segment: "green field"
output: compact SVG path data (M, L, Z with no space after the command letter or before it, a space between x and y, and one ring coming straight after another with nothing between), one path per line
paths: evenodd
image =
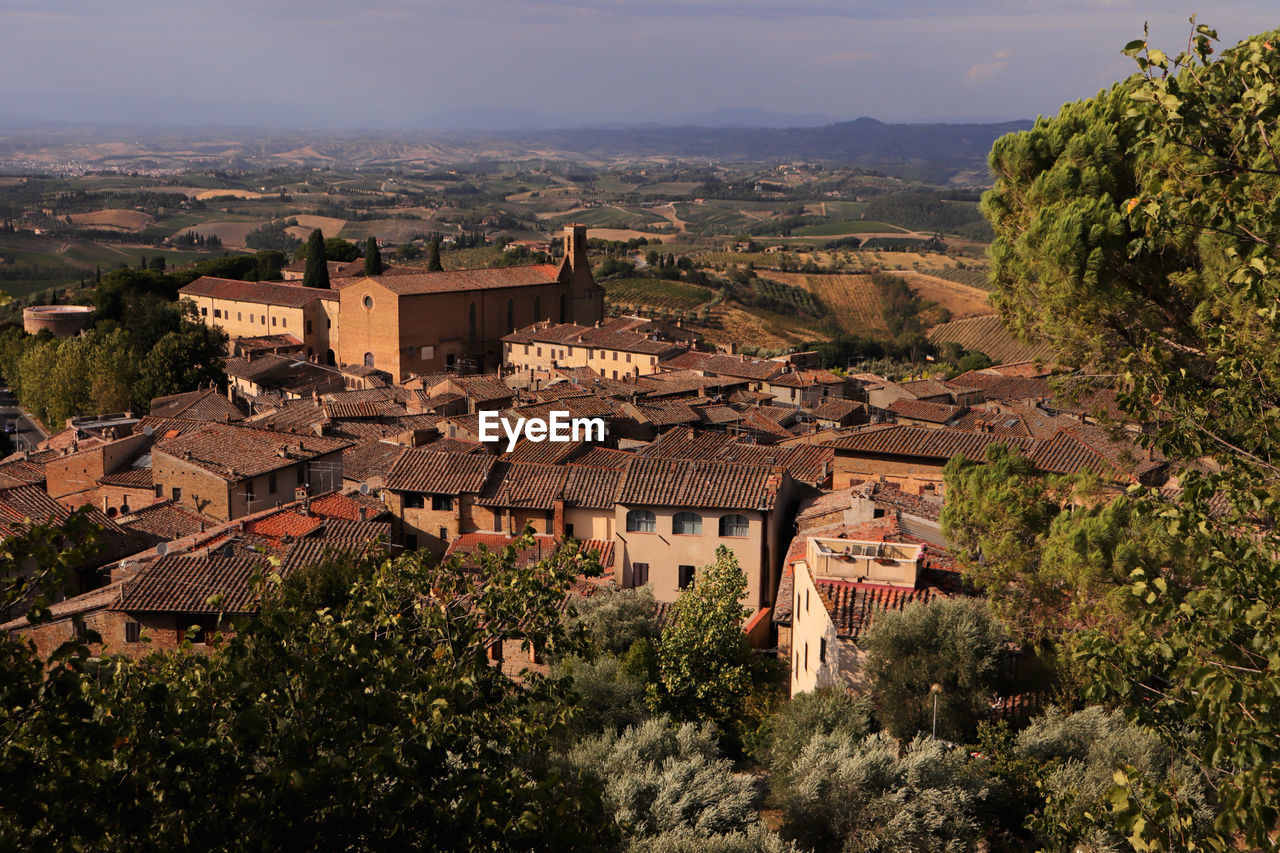
M709 288L684 282L647 278L626 278L603 282L607 300L612 304L638 308L643 306L658 310L684 311L697 309L714 298L715 292Z
M586 210L560 215L543 220L543 226L558 229L569 224L583 224L591 227L628 229L650 224L668 221L664 218L643 208L603 206Z
M796 236L809 236L813 237L830 236L865 233L906 232L898 226L882 222L854 219L841 219L817 225L813 225L796 228L792 233Z

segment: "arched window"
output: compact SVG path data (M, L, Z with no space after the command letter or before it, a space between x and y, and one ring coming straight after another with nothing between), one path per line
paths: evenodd
M477 326L476 304L472 302L469 309L469 340L476 340Z
M506 307L506 315L508 332L515 330L514 311L514 304L513 299L508 299Z
M749 522L747 518L741 515L735 514L729 514L721 517L719 521L719 537L745 537L749 535Z
M656 517L653 512L646 510L631 510L627 512L626 521L626 532L633 532L652 533L656 532Z
M542 318L540 296L535 295L534 302L534 321L538 323Z
M560 299L559 322L563 323L567 322L567 297L563 294L561 294Z
M680 535L700 535L702 532L702 517L697 514L689 512L678 512L673 518L673 534Z
M366 352L364 355L364 366L369 367L374 367L374 355L370 352Z

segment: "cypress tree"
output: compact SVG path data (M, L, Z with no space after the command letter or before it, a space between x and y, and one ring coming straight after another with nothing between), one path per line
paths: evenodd
M383 266L380 252L378 248L375 236L370 236L366 239L364 254L364 273L368 276L380 275L383 271Z
M306 263L303 280L303 286L330 289L330 285L324 239L321 229L317 228L311 232L308 239Z
M443 267L440 255L440 241L437 239L432 241L430 251L428 266L428 271L443 271Z

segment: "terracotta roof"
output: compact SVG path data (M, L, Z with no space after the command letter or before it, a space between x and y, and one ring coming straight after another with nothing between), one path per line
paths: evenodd
M236 614L249 613L255 611L258 603L249 579L265 565L265 555L239 555L228 557L216 552L214 554L165 556L141 568L135 576L125 581L117 609L128 612L171 612L197 614L225 613ZM210 603L213 596L220 596L220 602Z
M727 404L707 402L693 406L703 424L714 425L722 425L737 424L743 420L743 414Z
M165 438L188 434L204 428L204 422L178 418L165 418L148 415L142 417L133 428L133 434L150 434L155 442Z
M564 467L552 465L500 462L492 466L488 480L477 501L478 505L487 506L551 509L555 499L561 495L567 473Z
M1139 482L1149 485L1158 484L1149 481L1151 477L1159 475L1167 465L1162 456L1147 457L1147 451L1124 440L1113 439L1099 427L1081 424L1074 427L1060 430L1050 439L1040 442L1030 455L1032 462L1042 470L1066 474L1086 471L1105 480L1130 483Z
M389 514L387 508L383 502L374 496L351 493L333 492L310 499L309 503L310 511L325 518L353 521L360 521L360 510L365 510L365 521L376 521L382 519Z
M647 505L733 509L768 511L774 508L781 477L772 473L769 467L716 462L637 458L631 462L617 501L627 505Z
M44 489L34 485L19 485L0 489L0 538L22 533L30 523L63 522L71 511L50 497ZM97 508L91 507L88 511L88 518L100 528L99 540L96 550L90 557L91 565L101 565L125 557L149 547L155 541L139 531L121 527Z
M225 424L206 424L199 431L183 436L165 439L154 446L153 453L161 453L188 464L194 465L228 481L234 482L341 451L350 446L350 442L341 439L313 436L301 437L272 431Z
M769 384L781 387L801 388L836 385L843 385L845 380L841 377L827 370L798 369L786 372L769 380Z
M898 387L903 389L915 399L920 400L924 399L941 398L951 399L953 395L953 389L939 380L931 379L921 379L897 383Z
M649 458L687 459L692 460L701 459L710 460L718 458L727 445L737 444L737 438L727 433L698 430L689 427L677 427L667 431L647 446L638 451L638 455Z
M631 459L635 458L635 454L631 452L596 446L591 448L573 460L573 465L605 468L613 470L624 470Z
M635 323L611 321L598 327L567 324L536 323L503 337L504 342L521 344L544 343L559 346L578 346L659 356L682 352L685 347L671 342L654 339L652 335L634 330Z
M677 370L695 370L709 375L728 376L760 381L772 379L785 369L785 365L778 362L750 357L689 351L667 359L661 362L664 369Z
M246 413L220 393L217 389L212 388L156 398L151 401L150 415L169 418L179 418L203 421L239 421L244 419Z
M514 397L515 391L506 385L497 374L478 374L474 375L452 377L453 384L458 388L471 400L478 403L509 399Z
M687 396L714 389L731 388L744 384L750 380L735 377L725 378L703 376L695 371L682 369L673 369L665 372L636 377L634 381L636 386L647 391L649 398L667 396Z
M277 389L284 392L302 396L318 393L322 394L337 391L344 387L345 380L338 371L295 358L272 354L265 354L247 358L227 358L224 363L224 369L228 376L241 379L268 390Z
M512 451L505 452L500 456L504 461L555 464L566 462L590 446L584 441L555 442L551 441L535 442L522 439Z
M344 402L325 402L321 404L321 409L326 417L334 420L345 419L368 419L399 416L408 414L404 404L395 401L383 400L381 401Z
M444 453L422 448L411 448L404 452L385 476L385 487L391 490L441 494L478 493L482 491L495 460L488 455Z
M567 468L567 474L563 488L563 497L567 505L595 509L612 509L617 502L620 486L624 475L623 471L575 464L570 464Z
M339 297L337 291L273 282L251 282L203 276L178 290L182 296L198 296L226 300L299 308L303 307L318 299L336 301Z
M1025 452L1031 448L1033 442L1029 439L955 430L893 425L879 425L843 435L825 443L839 454L848 453L919 457L941 460L946 460L961 454L971 459L981 460L990 445L1000 443Z
M141 489L153 489L152 469L148 467L132 467L99 477L98 483L102 485Z
M482 548L491 553L498 552L514 543L518 537L495 532L474 532L460 535L451 543L445 555L446 559L457 556L465 566L472 562L468 559ZM516 558L518 566L527 567L552 557L563 546L563 541L557 537L543 534L533 535L532 545L519 551ZM581 542L581 552L595 552L602 567L608 568L614 564L614 540L602 540L588 539ZM586 581L598 585L600 581Z
M343 452L343 480L358 481L366 481L374 477L380 477L386 473L406 448L399 445L375 441L352 446Z
M321 398L324 402L335 403L353 403L391 401L404 403L413 398L417 392L398 385L391 385L371 388L348 390L337 390L321 394Z
M788 447L768 446L756 444L735 444L726 446L718 456L718 460L745 464L779 466L787 470L793 479L816 486L823 485L832 471L835 454L830 447L819 445L803 445Z
M914 588L905 588L859 583L848 581L818 578L813 582L829 614L840 639L857 640L871 624L876 614L886 611L900 611L913 604L925 604L937 597L947 597L947 593L932 587Z
M960 406L928 402L907 398L899 398L888 405L887 410L903 418L924 421L929 423L946 424L965 412L965 408Z
M698 423L701 419L699 413L684 401L660 399L640 401L635 404L636 409L646 419L660 428L676 425Z
M981 389L988 400L1017 400L1049 397L1052 393L1048 379L1043 377L1006 376L986 369L962 374L954 378L952 382L964 386Z
M550 264L485 269L451 270L436 272L415 272L371 277L359 277L340 285L341 289L372 281L401 296L409 296L448 292L507 288L535 285L553 284L558 282L558 267Z
M8 481L8 485L23 483L33 485L46 483L45 465L49 461L62 455L56 450L46 450L28 454L17 453L7 458L4 462L0 463L0 476Z
M866 410L864 404L840 398L825 398L822 402L809 410L809 414L813 419L841 421L851 417L860 410Z
M119 523L123 527L148 533L160 541L170 541L190 536L215 525L219 522L166 500L138 509L120 518Z

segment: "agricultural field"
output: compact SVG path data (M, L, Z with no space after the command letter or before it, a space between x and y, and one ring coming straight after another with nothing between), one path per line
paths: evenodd
M868 275L814 274L802 276L803 286L817 297L836 318L845 331L854 334L883 333L886 329L881 314L879 292Z
M938 268L929 270L931 275L971 287L984 290L990 290L989 271L986 267L967 267L962 269L953 267L954 268Z
M904 229L888 223L856 219L841 219L817 225L804 226L793 230L792 235L799 237L832 237L865 234L910 234Z
M939 325L929 332L929 338L934 344L955 343L970 351L984 353L997 364L1024 361L1050 362L1053 357L1052 349L1047 345L1025 343L1017 339L999 316L991 315L954 320Z
M922 299L936 303L950 312L953 319L985 315L991 313L993 309L987 291L919 272L902 270L890 274L902 277L914 293Z
M113 209L109 208L85 213L71 214L70 218L73 224L93 228L104 228L117 229L127 232L139 231L152 223L152 216L140 211L125 209Z
M623 278L602 283L605 289L607 301L611 304L634 309L645 307L651 310L666 311L685 311L696 310L712 301L716 293L710 288L685 282L648 278Z

